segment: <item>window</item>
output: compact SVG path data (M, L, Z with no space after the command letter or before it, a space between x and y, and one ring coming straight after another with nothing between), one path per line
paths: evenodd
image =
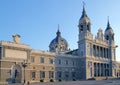
M75 64L74 61L72 62L74 67Z
M65 77L68 78L69 76L69 72L65 72Z
M61 64L61 60L59 58L58 63Z
M107 34L106 39L109 40L109 36Z
M54 78L54 72L53 71L49 71L49 78Z
M62 76L62 72L60 71L58 72L57 73L58 77L61 78Z
M74 72L72 72L72 76L73 78L77 76L74 76L77 74Z
M91 26L87 25L87 30L90 31L90 27Z
M49 63L52 64L53 64L53 59L49 59Z
M44 71L40 71L40 78L45 78L45 72Z
M35 78L35 72L32 72L32 78Z
M81 57L83 57L83 51L81 51Z
M79 25L81 26L82 29L83 27L83 25Z
M44 63L44 58L40 58L40 63Z
M67 66L68 64L68 60L67 59L65 63L66 63Z
M31 57L31 62L35 62L35 58L33 57Z

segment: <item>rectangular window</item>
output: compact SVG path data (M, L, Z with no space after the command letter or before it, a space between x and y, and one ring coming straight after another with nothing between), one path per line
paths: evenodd
M73 62L73 67L75 64L73 60Z
M49 59L49 64L53 64L53 59Z
M68 78L69 76L69 72L66 71L65 73L65 77Z
M44 58L40 58L40 63L44 63Z
M31 57L31 62L35 62L35 58L33 57Z
M66 63L67 66L68 64L68 60L67 59L65 63Z
M32 72L32 78L35 78L35 72Z
M45 72L44 71L40 71L40 78L45 78Z
M57 75L60 79L62 76L62 72L60 70L58 73L57 71Z
M61 60L59 58L58 63L61 64Z
M49 78L54 78L54 72L53 71L49 71Z
M73 78L77 76L74 76L77 74L74 72L72 72L72 76Z

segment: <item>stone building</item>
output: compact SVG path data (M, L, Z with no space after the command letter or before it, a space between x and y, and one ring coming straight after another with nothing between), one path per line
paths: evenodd
M103 32L101 28L99 29L96 37L94 38L92 33L91 30L91 23L90 19L87 15L84 6L83 7L83 11L78 24L79 33L78 42L78 48L74 50L69 50L68 48L68 44L67 40L62 37L61 34L59 26L58 27L57 35L50 43L49 47L49 51L43 51L31 49L29 45L23 44L20 40L20 35L16 34L13 35L13 41L1 41L0 44L0 82L14 83L19 82L43 82L62 81L81 80L85 79L98 78L105 78L106 76L111 77L116 77L120 76L120 63L116 61L116 57L115 53L117 45L115 45L114 36L115 33L110 25L109 20L108 21L106 29L103 34Z

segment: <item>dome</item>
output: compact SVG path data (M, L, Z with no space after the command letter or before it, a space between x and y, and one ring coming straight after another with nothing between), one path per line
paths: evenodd
M61 31L60 33L59 28L57 32L56 34L57 34L56 38L51 41L49 46L49 50L52 52L60 53L64 53L64 52L68 51L68 45L67 41L63 38L61 36Z

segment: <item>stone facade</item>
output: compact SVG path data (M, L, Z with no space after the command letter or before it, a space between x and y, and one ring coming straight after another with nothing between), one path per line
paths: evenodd
M90 20L87 15L84 6L83 9L82 15L79 21L78 28L79 28L79 32L78 49L78 55L79 55L81 59L79 60L81 61L80 66L83 64L85 66L81 67L80 68L80 74L81 79L87 79L95 77L101 77L108 76L115 77L116 75L119 76L120 74L116 69L114 66L115 64L116 66L116 59L115 50L117 46L115 45L114 38L114 32L111 26L110 27L109 19L108 22L105 32L103 33L102 29L99 29L96 37L94 39L91 31L91 24Z
M19 82L28 82L26 81L33 82L42 82L63 81L67 81L84 79L88 79L100 77L105 77L107 76L112 77L116 77L120 76L120 63L116 61L116 57L115 52L117 46L115 45L114 36L114 32L110 25L109 20L104 34L101 28L99 29L96 37L94 38L92 33L91 30L91 22L87 15L84 6L81 18L80 17L78 25L79 31L78 44L78 48L74 50L69 50L68 47L68 43L65 39L61 37L61 33L58 25L58 29L56 38L52 40L49 46L50 51L48 52L37 50L31 49L29 45L23 44L20 40L20 35L16 34L13 35L13 41L1 41L0 44L0 82L14 83Z

